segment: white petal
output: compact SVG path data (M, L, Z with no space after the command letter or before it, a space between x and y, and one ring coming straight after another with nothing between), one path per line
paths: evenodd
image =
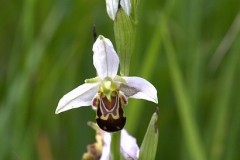
M121 132L121 145L120 143L121 149L120 147L121 152L126 159L131 159L135 160L138 159L139 149L138 144L137 146L136 140L133 136L129 135L125 129L124 128Z
M120 3L122 7L129 17L131 10L131 0L121 0Z
M106 6L107 12L110 18L113 20L115 19L118 8L118 6L119 0L106 0Z
M57 108L55 112L57 114L64 111L74 108L77 108L83 106L87 106L91 105L93 97L97 94L98 90L98 83L86 83L82 85L81 85L68 93L61 98L58 104Z
M158 103L157 91L156 89L151 83L144 79L139 77L121 77L126 80L126 86L124 83L124 88L122 88L122 90L120 85L120 90L128 97L130 98L143 99L154 102L154 103Z
M97 71L99 77L103 79L108 76L109 77L114 78L116 75L118 70L119 62L119 58L110 40L100 35L96 41L93 46L93 53L94 51L93 59L93 63Z

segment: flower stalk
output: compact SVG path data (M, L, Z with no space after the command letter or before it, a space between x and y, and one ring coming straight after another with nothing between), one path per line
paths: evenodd
M121 133L120 131L118 132L112 133L111 136L111 147L110 145L111 149L111 154L112 160L119 160L121 159L120 150L120 143L121 137Z

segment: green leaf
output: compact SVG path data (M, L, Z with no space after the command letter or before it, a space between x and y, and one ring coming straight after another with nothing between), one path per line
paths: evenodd
M139 160L155 160L156 150L157 152L158 138L158 130L157 125L158 115L158 111L154 113L149 124L147 131L145 135L140 149Z

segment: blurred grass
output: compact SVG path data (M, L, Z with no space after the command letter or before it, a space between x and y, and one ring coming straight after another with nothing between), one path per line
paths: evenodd
M240 91L239 81L240 63L240 39L239 10L240 2L236 0L215 0L211 1L203 0L163 1L154 0L150 1L141 1L140 7L136 46L131 61L130 75L145 77L156 86L158 90L160 112L159 117L159 144L157 152L157 159L185 159L236 160L240 158L240 153L238 152L240 136ZM95 77L95 70L92 64L92 28L95 23L98 32L114 41L113 24L107 16L105 9L105 2L96 0L64 1L29 0L13 1L2 0L0 8L0 159L79 159L86 150L86 145L94 142L94 132L86 125L87 121L95 119L95 113L88 107L72 110L55 116L54 112L59 99L66 93L84 82L85 78ZM148 122L157 105L140 100L130 100L126 108L127 122L126 128L136 137L140 146L147 128Z
M178 63L176 58L175 51L171 42L171 40L168 29L168 24L166 20L164 15L163 14L161 19L162 23L162 27L161 25L162 31L163 43L167 53L167 58L169 65L170 72L172 80L174 91L177 98L178 108L181 120L182 120L182 125L185 138L188 149L190 151L192 159L204 160L206 158L205 154L199 135L198 127L193 116L192 110L191 107L193 106L190 101L190 99L185 89L186 88L187 88L183 81L182 73L180 72Z

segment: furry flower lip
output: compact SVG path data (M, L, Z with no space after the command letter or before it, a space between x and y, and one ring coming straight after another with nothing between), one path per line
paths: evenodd
M119 58L113 46L112 42L108 39L101 35L100 35L95 42L93 46L93 64L96 69L97 73L97 77L85 80L85 83L79 86L68 93L61 98L56 109L55 113L57 114L74 108L78 108L84 106L91 106L96 112L96 121L99 127L103 130L109 132L115 132L120 130L124 127L126 122L126 118L124 114L124 107L127 103L129 98L143 99L154 102L154 103L158 103L157 92L156 88L152 84L146 80L142 78L138 77L122 76L117 75L119 64Z

